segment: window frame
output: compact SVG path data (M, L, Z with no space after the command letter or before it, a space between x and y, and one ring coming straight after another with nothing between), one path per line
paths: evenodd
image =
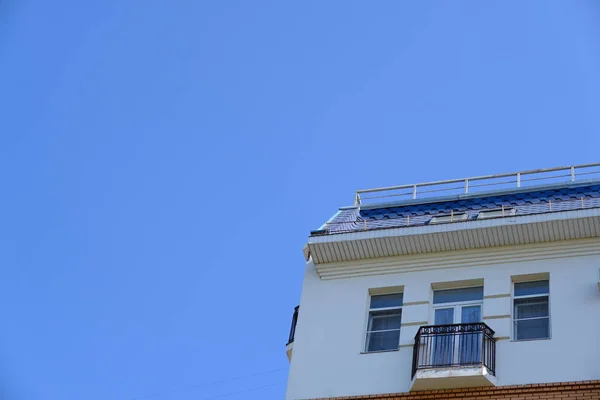
M368 302L366 326L364 330L363 343L362 347L363 349L362 353L365 354L377 353L393 351L398 351L400 346L400 339L402 319L403 299L403 292L394 292L392 293L376 293L368 295ZM384 312L386 311L399 311L400 321L400 327L396 329L374 330L370 330L372 318L372 313ZM398 331L398 344L396 348L390 349L369 351L369 334L381 332L392 332L394 331ZM400 306L384 307L375 308L371 307L372 297L383 296L386 295L402 295L402 302Z
M467 289L472 288L476 288L480 287L484 290L484 285L469 285L467 286L461 286L445 288L440 288L438 289L432 288L430 296L430 325L435 325L435 310L442 308L454 308L454 319L457 319L456 309L465 306L480 306L481 312L481 318L483 323L484 295L482 291L482 298L480 299L469 300L449 302L443 303L434 303L435 291L454 290ZM460 311L462 314L462 309Z
M552 339L551 299L550 292L550 278L544 279L532 279L512 281L511 290L511 341L517 342L521 342ZM520 319L515 319L515 300L528 299L534 299L537 298L547 298L548 310L548 317L519 318ZM545 318L548 318L548 336L539 338L519 339L516 336L515 326L517 321L523 321L541 319ZM515 285L517 284L533 282L542 282L547 280L548 284L548 289L547 293L542 293L527 295L515 295Z
M480 210L476 218L477 219L487 219L507 217L511 216L515 216L517 211L515 207L506 207L504 208L499 208ZM501 215L497 215L498 212Z
M462 212L443 214L433 215L427 224L441 224L458 222L467 221L470 215L466 212Z
M483 321L483 307L484 303L482 298L482 300L473 300L457 302L445 303L437 303L431 307L432 312L430 325L435 325L435 311L438 309L445 309L454 308L454 320L462 320L462 307L475 306L480 306L481 315L482 323ZM461 324L461 322L453 322L451 325ZM457 309L460 311L457 313Z

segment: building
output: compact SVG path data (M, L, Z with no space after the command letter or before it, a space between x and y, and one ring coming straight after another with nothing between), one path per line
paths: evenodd
M311 232L304 250L306 265L300 304L295 310L287 353L290 363L286 400L367 398L408 399L441 399L463 397L470 399L600 399L600 163L358 191L352 206L340 208L320 229Z

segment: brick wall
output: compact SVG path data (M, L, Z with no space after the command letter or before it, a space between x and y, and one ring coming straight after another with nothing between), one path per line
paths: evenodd
M370 399L405 400L600 400L600 380L589 381L569 382L508 386L471 388L440 390L424 391L405 393L339 397L314 400L347 400Z

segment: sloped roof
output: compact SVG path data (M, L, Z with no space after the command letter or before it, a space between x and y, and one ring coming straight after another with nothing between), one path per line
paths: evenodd
M595 208L600 207L600 180L575 183L534 187L497 192L461 195L449 197L375 205L341 208L321 229L311 232L311 236L317 236L379 229L422 226L430 223L433 217L451 214L466 213L466 221L476 220L480 212L487 210L508 209L514 209L514 213L501 218L582 209Z

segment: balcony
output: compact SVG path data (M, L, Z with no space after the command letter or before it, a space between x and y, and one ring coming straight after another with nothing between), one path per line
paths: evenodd
M448 389L464 387L496 386L495 370L496 342L493 330L484 323L465 323L467 324L433 325L420 327L415 337L413 357L411 391L438 389Z
M294 313L292 319L288 341L286 345L286 354L288 358L289 361L291 361L293 348L293 344L295 337L295 332L297 324L299 311L299 306L294 307Z

